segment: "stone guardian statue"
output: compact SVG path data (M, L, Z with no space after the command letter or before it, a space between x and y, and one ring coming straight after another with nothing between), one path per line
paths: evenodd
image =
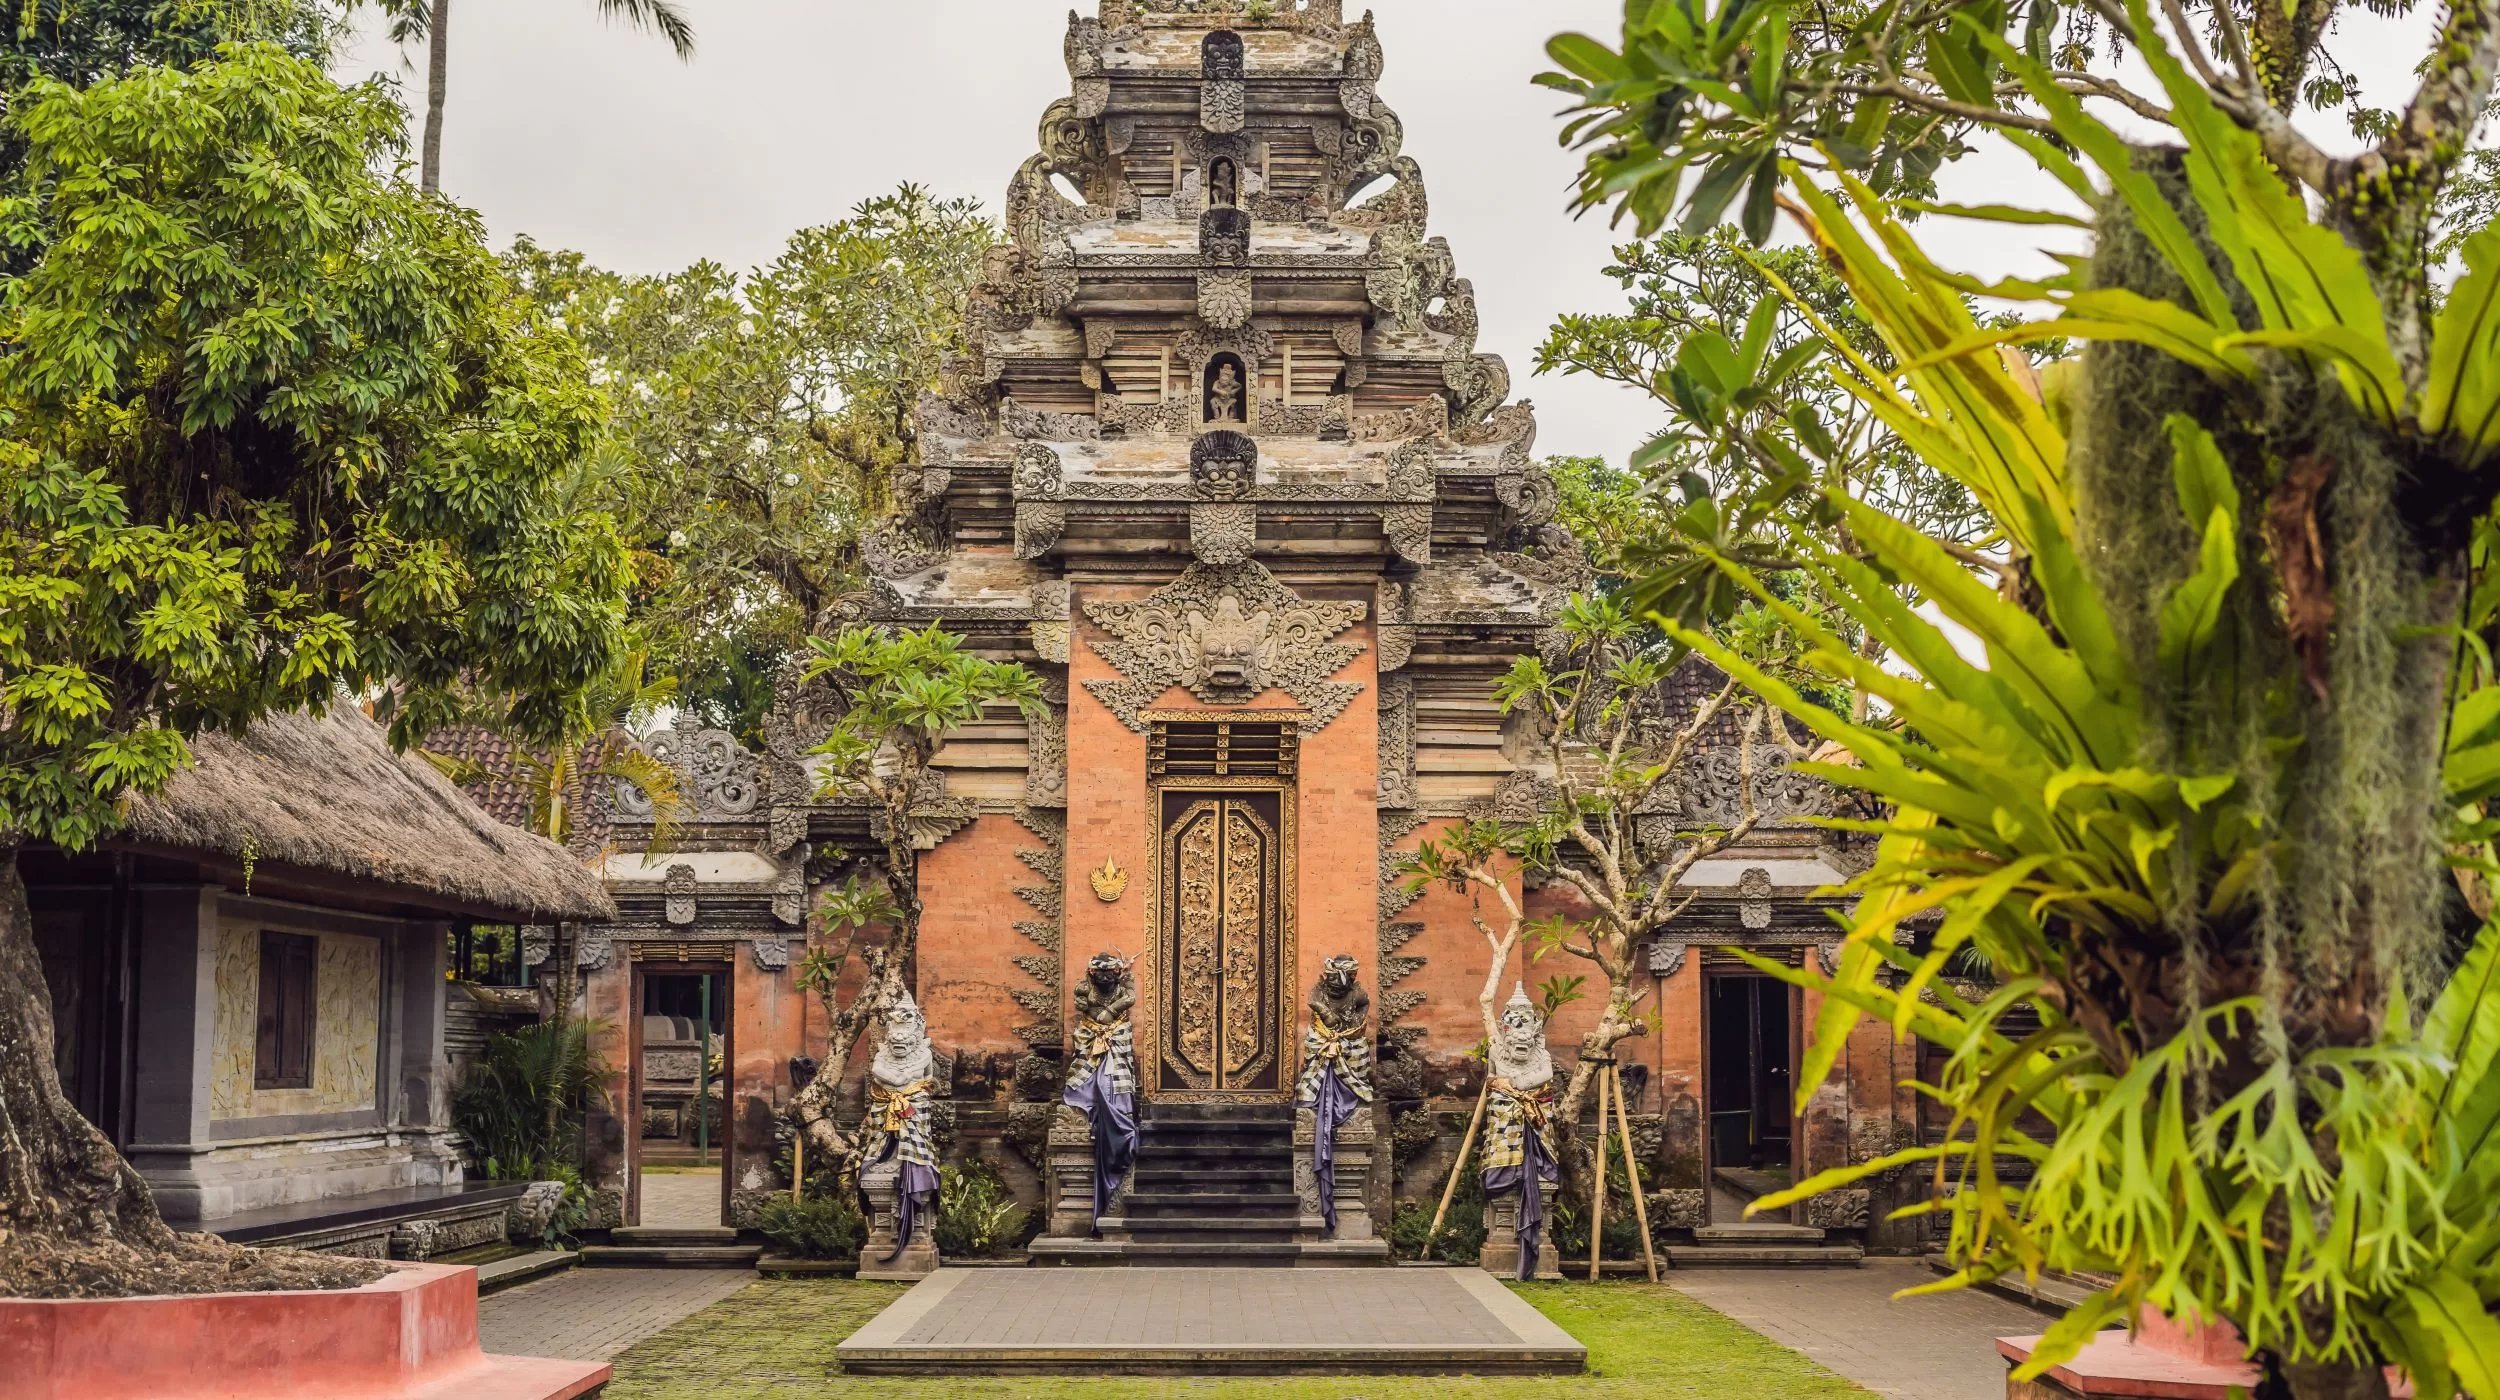
M1302 1066L1295 1107L1314 1112L1313 1163L1322 1217L1333 1236L1339 1225L1336 1195L1336 1140L1341 1129L1375 1097L1371 1082L1372 1053L1367 1031L1371 1000L1358 981L1359 963L1349 955L1329 957L1310 995L1311 1023L1305 1034Z
M1129 961L1113 951L1096 954L1073 995L1078 1018L1072 1023L1069 1070L1061 1102L1084 1113L1090 1128L1093 1152L1093 1215L1099 1235L1099 1222L1135 1164L1139 1142L1134 1103L1137 1079L1130 1014L1137 996Z
M880 1014L881 1034L866 1082L868 1106L863 1129L860 1182L871 1229L862 1258L861 1277L917 1278L935 1270L938 1262L934 1244L917 1231L920 1213L933 1209L940 1182L934 1129L935 1059L925 1019L907 989L898 988ZM891 1252L876 1252L890 1234Z
M1554 1065L1545 1036L1545 1021L1519 983L1499 1018L1488 1044L1490 1082L1481 1161L1481 1181L1487 1204L1489 1227L1484 1266L1490 1268L1505 1223L1517 1239L1516 1278L1560 1277L1551 1242L1543 1238L1544 1188L1560 1181L1552 1131Z

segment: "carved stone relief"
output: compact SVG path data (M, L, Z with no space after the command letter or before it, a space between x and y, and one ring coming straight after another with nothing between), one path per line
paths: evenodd
M1761 867L1750 867L1743 871L1738 882L1740 925L1749 930L1768 929L1773 921L1773 885L1768 870Z
M1049 704L1027 722L1028 754L1026 781L1026 802L1037 807L1063 807L1066 801L1067 772L1066 709L1064 703Z
M1253 289L1251 275L1246 269L1215 269L1200 272L1198 276L1198 316L1209 326L1225 329L1236 329L1248 323L1253 309Z
M1198 502L1190 507L1191 546L1194 557L1202 563L1217 566L1238 564L1251 558L1256 544L1258 519L1257 506L1247 503L1218 504Z
M1056 498L1061 491L1064 469L1060 454L1045 443L1031 442L1019 449L1012 485L1013 495L1020 500L1044 500Z
M1213 133L1234 133L1243 130L1246 118L1246 86L1241 80L1208 80L1201 87L1200 124L1205 131Z
M788 970L791 961L789 939L775 937L754 939L749 946L755 967L762 972L778 972Z
M1386 506L1382 511L1383 531L1390 545L1401 558L1416 564L1431 563L1434 510L1430 504Z
M1378 756L1377 805L1385 809L1408 809L1416 804L1414 685L1412 679L1401 675L1382 675L1377 695L1378 711Z
M1650 973L1662 978L1672 977L1681 971L1687 961L1688 947L1685 943L1661 941L1652 944L1649 950L1648 965Z
M672 727L645 740L640 746L651 758L678 772L678 821L733 820L755 812L763 792L757 759L726 731L704 728L692 710L681 711ZM620 779L613 787L616 812L628 820L650 821L656 812L653 798L639 786Z
M697 919L697 885L695 869L690 865L679 863L668 866L663 883L663 911L666 922L674 926L689 926Z
M1085 615L1108 635L1100 649L1122 679L1086 681L1086 688L1134 731L1150 730L1140 713L1172 685L1182 685L1208 704L1243 704L1270 688L1284 689L1313 712L1312 730L1326 727L1361 692L1361 684L1328 679L1365 650L1362 644L1333 640L1368 614L1366 602L1306 602L1253 560L1227 566L1193 564L1176 580L1142 601L1087 603Z
M1010 996L1036 1020L1017 1028L1018 1036L1036 1047L1062 1044L1060 991L1063 967L1061 922L1064 898L1065 821L1064 814L1026 807L1015 812L1016 822L1044 842L1044 849L1019 849L1017 858L1046 882L1042 886L1018 887L1015 892L1038 917L1014 922L1013 928L1040 949L1039 953L1019 955L1012 961L1038 985L1013 989Z
M1016 504L1014 547L1016 558L1035 559L1047 556L1062 538L1066 524L1066 506L1057 502L1027 500Z

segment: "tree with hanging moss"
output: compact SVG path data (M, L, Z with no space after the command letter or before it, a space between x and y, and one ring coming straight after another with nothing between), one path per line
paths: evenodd
M1940 3L1837 11L1737 0L1715 7L1634 3L1618 45L1565 35L1551 45L1588 159L1579 203L1704 228L1734 209L1757 242L1784 211L1840 275L1891 354L1880 364L1823 324L1833 381L1980 501L1997 533L1994 567L1976 570L1867 500L1827 494L1861 551L1800 537L1793 563L1896 659L1873 666L1832 622L1786 604L1773 577L1693 536L1693 552L1812 639L1811 663L1877 702L1861 720L1822 706L1673 618L1668 627L1854 759L1817 770L1887 804L1839 973L1769 968L1827 995L1800 1094L1828 1074L1852 1023L1872 1014L1944 1051L1932 1092L1954 1115L1944 1141L1805 1181L1764 1209L1879 1171L1931 1168L1962 1286L2002 1274L2066 1269L2110 1280L2048 1333L2025 1376L2144 1309L2234 1325L2264 1368L2263 1395L2383 1398L2392 1365L2424 1395L2500 1395L2500 933L2491 916L2500 789L2499 541L2500 229L2464 240L2461 281L2433 296L2434 212L2500 69L2500 3L2455 0L2408 99L2365 125L2358 154L2330 155L2291 119L2343 76L2326 44L2334 6ZM2047 276L1986 282L1940 268L1905 221L1911 214L2085 229L2092 246ZM1934 201L1938 163L1981 135L2010 142L2070 189L2082 213ZM1994 975L1994 993L1967 1001L1942 974L1974 957ZM1966 309L1974 293L2035 308L2017 324L1981 324ZM1935 910L1942 923L1910 947L1894 940L1905 919ZM1974 660L1908 594L1978 643ZM2079 346L2042 369L2020 347ZM2095 108L2153 135L2127 140Z
M577 347L511 295L475 217L398 179L401 110L380 86L340 87L313 64L269 46L229 46L193 69L145 68L82 89L38 79L13 96L8 123L27 151L17 189L0 200L0 240L29 257L0 287L0 827L0 1201L0 1293L178 1291L253 1284L250 1258L166 1229L142 1179L64 1099L53 1070L51 1013L15 852L30 841L77 849L112 834L126 796L157 791L189 760L187 738L205 730L240 732L264 715L376 695L401 744L455 713L462 686L498 690L519 730L552 736L620 651L628 563L606 517L568 510L558 482L594 428L597 402Z

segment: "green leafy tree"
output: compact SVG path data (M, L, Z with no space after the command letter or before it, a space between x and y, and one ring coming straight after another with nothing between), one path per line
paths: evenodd
M242 46L192 70L145 68L82 90L41 79L21 90L9 117L28 151L21 191L0 201L0 239L40 254L0 292L0 686L0 1135L0 1257L16 1262L80 1249L144 1254L174 1248L142 1181L62 1097L51 1068L49 1010L15 850L29 840L79 848L112 831L124 796L157 790L188 760L187 735L378 694L403 743L454 711L461 684L509 693L512 723L533 733L558 733L582 686L614 665L621 631L627 557L604 516L567 511L554 482L591 436L598 406L577 348L511 296L474 217L391 178L402 129L398 107L380 87L339 88L313 64L269 46Z
M448 54L452 0L372 0L388 19L387 33L394 43L424 42L427 46L427 104L421 144L421 185L428 192L439 189L441 143L448 78ZM594 0L600 17L658 34L669 43L680 60L691 60L696 43L691 23L671 0ZM360 0L344 0L351 10Z
M585 343L610 404L592 493L613 509L641 553L635 619L659 669L681 679L683 699L737 732L753 732L770 703L772 680L857 583L861 530L889 506L894 476L917 456L911 409L936 382L942 358L962 346L963 313L995 231L972 201L943 201L907 186L861 205L846 220L796 233L779 259L742 277L705 262L667 277L623 277L523 240L506 259L517 280Z
M1886 368L1825 335L1834 379L1988 510L2016 587L1999 590L1884 510L1835 498L1865 560L1800 538L1799 563L1896 661L1879 667L1736 558L1719 565L1813 644L1812 664L1880 700L1883 713L1853 723L1687 628L1679 634L1856 759L1818 771L1890 805L1838 976L1784 970L1828 994L1801 1093L1825 1075L1854 1019L1874 1014L1946 1051L1934 1091L1955 1113L1949 1141L1800 1184L1800 1195L1870 1172L1933 1161L1963 1283L2017 1270L2074 1269L2116 1280L2051 1331L2029 1372L2067 1356L2093 1329L2143 1308L2232 1322L2269 1369L2268 1388L2302 1398L2386 1396L2383 1362L2405 1370L2421 1395L2500 1394L2500 931L2490 922L2500 698L2492 670L2495 455L2500 435L2500 230L2475 233L2444 305L2428 296L2432 212L2500 68L2500 6L2463 0L2446 10L2414 95L2361 156L2330 159L2289 122L2309 76L2332 75L2323 4L2203 11L2136 1L2075 13L1956 4L1878 11L1841 29L1790 4L1632 7L1620 51L1573 35L1554 42L1590 153L1583 204L1615 202L1647 228L1669 216L1694 170L1687 222L1713 223L1741 193L1753 234L1784 206L1837 269L1892 353ZM1987 284L1938 269L1902 221L1939 207L1882 193L1903 121L2001 134L2084 200L2093 250L2052 277ZM2136 95L2048 41L2082 12L2142 61L2157 87ZM2132 146L2084 108L2101 97L2166 125L2184 145ZM2024 325L1981 324L1962 300L1980 292L2046 309ZM1901 580L1986 649L1978 663L1900 599ZM1968 1001L1941 974L1973 955L1995 975L1994 993ZM1979 206L1940 211L2023 226L2078 221L2045 211ZM2080 342L2043 376L2003 345ZM1943 913L1928 945L1901 949L1891 930L1925 909ZM2039 1016L2037 1032L2006 1030L2017 1008Z
M934 625L921 632L858 626L813 641L806 679L829 686L840 714L814 752L823 798L864 803L881 856L868 879L855 875L826 897L821 913L841 940L830 952L812 955L802 970L803 983L819 995L827 1015L829 1055L819 1075L793 1100L792 1119L820 1148L847 1160L857 1149L834 1120L844 1065L861 1034L913 975L922 908L916 862L949 828L931 828L922 814L932 797L933 759L949 734L979 719L991 706L1014 706L1030 720L1042 716L1040 680L1017 663L988 661L964 649L963 639ZM839 991L854 957L859 969L856 992L845 1005Z
M1480 1006L1490 1036L1504 970L1523 945L1532 961L1559 952L1593 965L1607 980L1607 999L1558 1098L1558 1131L1575 1131L1600 1064L1626 1039L1650 1033L1655 1017L1640 1007L1648 980L1634 962L1640 947L1672 925L1696 896L1680 884L1693 867L1745 839L1758 826L1757 780L1802 752L1792 746L1787 726L1752 692L1730 680L1681 713L1674 706L1668 676L1689 653L1631 614L1616 596L1572 598L1555 622L1565 646L1557 660L1523 655L1495 688L1495 700L1534 736L1536 768L1554 775L1551 797L1532 821L1469 821L1420 843L1410 887L1441 881L1472 896L1473 920L1492 954ZM1733 821L1678 821L1674 793L1698 784L1702 754L1731 742L1737 750ZM1741 609L1715 630L1729 644L1777 674L1793 672L1796 649L1786 626L1762 607ZM1529 919L1516 884L1521 869L1538 871L1578 893L1586 917ZM1487 898L1499 908L1494 920L1484 916Z

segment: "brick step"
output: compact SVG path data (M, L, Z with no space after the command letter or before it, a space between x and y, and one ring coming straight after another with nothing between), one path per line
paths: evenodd
M728 1247L677 1246L587 1246L581 1252L581 1266L595 1268L692 1268L753 1269L762 1254L761 1246Z
M727 1227L667 1227L627 1226L610 1230L611 1242L618 1245L721 1247L736 1244L737 1230Z
M1764 1244L1760 1245L1671 1245L1662 1250L1668 1263L1676 1268L1715 1267L1766 1268L1805 1267L1857 1267L1863 1262L1863 1250L1855 1245Z

